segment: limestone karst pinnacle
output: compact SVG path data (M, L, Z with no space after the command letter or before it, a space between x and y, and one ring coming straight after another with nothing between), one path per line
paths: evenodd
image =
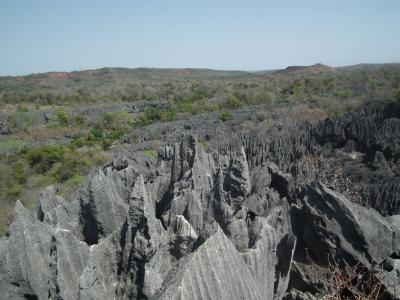
M366 268L382 267L382 288L384 299L398 299L399 291L390 286L389 281L399 280L400 235L398 180L395 175L399 149L391 142L398 137L400 128L397 118L383 108L351 113L313 125L305 123L279 130L273 128L257 133L238 134L216 144L211 150L205 151L194 135L185 135L177 144L161 146L158 158L144 158L143 152L121 153L110 163L89 176L84 187L69 202L60 197L54 187L49 187L41 194L36 211L30 211L19 201L15 204L14 219L6 236L0 240L0 299L97 299L230 299L321 299L328 288L322 271L328 264L327 257L332 254L341 265L349 267L359 264ZM329 180L329 165L315 165L313 159L325 154L336 162L353 166L347 172L348 176L358 177L367 198L355 198ZM371 178L377 179L372 185Z

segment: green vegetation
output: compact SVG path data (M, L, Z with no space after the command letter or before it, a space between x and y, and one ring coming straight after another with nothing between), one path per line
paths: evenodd
M153 150L149 149L147 149L143 151L145 156L151 158L157 158L157 152Z
M11 165L12 176L15 182L19 184L23 184L26 182L28 174L24 163L22 160L18 160L14 162Z
M171 101L173 105L190 106L183 109L187 111L194 109L192 103L217 97L227 98L227 106L237 108L242 105L250 105L268 103L275 101L295 101L308 102L312 96L318 96L322 104L331 101L341 103L352 101L388 100L399 87L400 73L400 67L397 63L386 65L369 65L341 68L335 72L329 72L317 74L307 73L288 74L280 72L258 72L258 73L186 69L182 70L134 69L103 68L99 70L68 73L55 73L32 75L17 78L13 77L0 77L0 106L11 105L18 106L17 112L28 114L32 107L37 107L58 105L65 108L74 105L85 105L93 103L115 102L128 102L140 100L164 100ZM68 118L68 109L59 112L58 117L63 124L72 120Z
M2 141L0 141L0 155L8 157L9 156L17 155L25 146L25 143L22 141L18 139L9 138Z
M15 129L19 131L27 132L31 132L33 125L34 127L37 123L37 117L29 112L23 111L19 111L14 114L8 117L8 123Z
M27 150L26 157L29 163L34 169L37 173L41 174L45 173L50 170L53 165L63 159L64 152L64 148L59 145L46 145L39 148L34 148Z
M231 112L227 111L223 111L218 114L219 121L220 119L223 122L230 121L228 120L233 120L233 114Z
M110 153L122 145L124 135L137 128L160 122L168 122L189 118L196 114L215 112L221 122L233 121L234 111L252 105L270 108L282 105L303 105L313 111L317 109L322 116L339 114L366 102L396 100L400 104L400 64L340 68L336 71L318 74L306 73L287 74L280 72L246 72L199 70L116 69L106 68L100 70L66 73L39 74L20 77L0 77L0 109L6 113L6 122L13 132L11 136L0 136L0 235L10 217L16 199L20 199L28 206L33 204L40 190L50 184L57 185L62 196L67 197L84 182L84 177L93 167L102 165L110 159ZM143 100L160 101L162 105L145 109L143 113L131 114L125 110L85 115L73 107L82 107L102 103L134 102ZM262 109L254 117L254 122L266 122L264 113L266 109ZM154 150L145 150L144 155L152 158L158 156ZM203 140L203 147L207 150L208 144ZM46 124L41 120L46 117Z
M395 99L397 103L400 103L400 89L398 89L395 94Z
M4 229L12 214L15 199L19 199L29 205L35 202L40 190L51 184L56 185L59 189L62 196L67 197L80 185L84 182L84 178L94 166L100 166L110 159L110 154L103 151L100 145L96 144L89 146L84 143L80 148L76 144L71 144L66 146L60 145L46 145L35 147L28 147L18 140L9 139L0 143L0 147L4 154L0 158L0 194L2 214L0 217L0 235L4 233Z
M62 107L61 107L56 110L56 115L57 121L59 126L64 127L68 126L70 122L70 117L66 110Z
M78 187L83 185L85 181L85 177L79 174L75 174L66 181L63 184L60 191L61 196L62 196L66 198L75 191Z
M7 189L7 197L11 198L12 199L16 199L20 196L23 191L22 187L20 185L16 184L11 184Z

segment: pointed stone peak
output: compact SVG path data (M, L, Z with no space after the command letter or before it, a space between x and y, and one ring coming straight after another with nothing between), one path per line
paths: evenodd
M242 203L245 197L250 193L251 189L251 183L250 174L245 152L243 146L242 146L239 152L230 159L229 167L226 174L224 181L224 190L229 193L231 198L240 198L239 202Z
M174 268L168 273L160 290L155 293L151 299L211 299L219 299L223 300L234 299L245 299L258 300L263 299L258 291L255 280L248 267L238 252L219 226L215 222L210 224L205 231L202 236L205 240L195 249L193 253L178 261Z
M31 218L31 216L29 212L25 206L19 201L21 200L17 200L16 204L14 208L14 220L15 220L20 217L26 219Z
M131 194L130 199L136 201L139 199L143 198L147 198L147 195L144 182L142 175L139 175L136 180L133 187Z
M205 171L206 173L210 173L212 168L214 167L213 161L211 156L205 152L202 146L194 135L190 134L184 136L180 142L175 144L173 153L171 175L171 182L174 183L180 180L189 169L198 168Z
M38 205L36 211L36 217L39 221L43 221L46 214L50 214L55 210L58 205L61 205L66 206L66 201L60 196L56 195L58 191L54 186L48 186L47 188L43 190L40 196Z
M155 207L152 202L147 195L146 189L143 178L140 174L135 182L134 186L131 192L128 216L128 221L133 227L138 226L145 218L150 227L154 225L156 220L155 213Z

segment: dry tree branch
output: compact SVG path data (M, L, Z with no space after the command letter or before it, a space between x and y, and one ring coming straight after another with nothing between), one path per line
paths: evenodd
M326 300L377 300L381 294L382 290L382 285L381 280L384 272L381 270L377 273L373 270L361 265L360 263L352 267L345 269L341 268L338 263L334 258L334 252L327 254L328 266L324 267L318 266L310 256L307 249L305 249L306 253L306 257L310 264L314 265L325 271L327 288L328 288L328 293L321 299Z

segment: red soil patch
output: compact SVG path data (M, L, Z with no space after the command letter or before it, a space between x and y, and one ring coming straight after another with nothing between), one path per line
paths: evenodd
M46 75L50 78L61 79L67 79L71 76L70 75L68 72L50 72L52 73L49 73Z
M175 75L180 76L186 76L191 74L191 71L187 69L174 69L173 71Z

